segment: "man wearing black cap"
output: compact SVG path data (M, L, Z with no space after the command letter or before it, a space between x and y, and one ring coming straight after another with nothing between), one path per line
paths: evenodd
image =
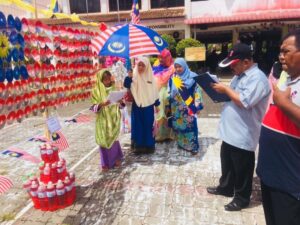
M255 163L255 152L258 142L262 119L267 107L270 90L269 84L266 76L257 66L253 61L252 56L252 52L249 46L245 44L239 43L234 46L227 57L218 66L223 67L230 66L235 75L232 80L230 86L219 83L212 84L212 88L218 92L228 95L231 100L225 103L221 114L221 118L218 131L220 139L222 139L221 151L220 155L221 159L221 170L222 174L219 180L219 185L216 187L207 187L208 193L230 197L234 198L229 204L225 205L225 210L230 211L238 211L248 206L250 202L250 198L252 190L252 182Z

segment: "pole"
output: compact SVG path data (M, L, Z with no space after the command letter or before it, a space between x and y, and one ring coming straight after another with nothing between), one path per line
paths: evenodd
M50 132L47 125L47 122L45 122L45 136L49 141L50 139ZM49 116L49 112L47 108L46 108L44 112L43 113L43 117L47 120ZM35 19L38 19L37 7L36 0L34 0L35 15ZM44 76L43 72L41 72L41 78L45 77ZM43 84L42 88L45 90L46 88L44 85L46 84Z
M119 0L117 0L117 9L118 19L118 23L120 23L120 19L119 10Z
M87 14L89 13L88 6L88 0L86 0L86 4Z
M37 19L38 19L37 7L36 0L34 0L34 9L35 7L34 14L36 15L34 15L36 20Z

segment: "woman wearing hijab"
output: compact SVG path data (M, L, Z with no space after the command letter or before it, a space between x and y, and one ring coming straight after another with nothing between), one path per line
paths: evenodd
M96 113L96 142L100 147L100 154L102 169L105 170L112 168L115 166L120 166L123 155L119 141L117 139L119 135L120 131L121 119L121 115L118 104L111 104L107 99L109 92L115 90L115 86L111 74L108 70L104 69L97 74L96 83L95 87L92 91L92 105L91 110Z
M194 81L193 77L198 75L190 70L186 62L183 58L177 58L174 63L176 73L172 77L169 82L170 97L169 98L170 101L171 115L170 123L175 133L177 141L178 147L187 151L189 151L194 155L198 153L199 149L198 136L197 117L197 113L203 108L202 101L202 95L200 86Z
M157 132L155 137L156 141L166 141L172 139L173 137L172 129L168 126L167 114L168 112L167 111L169 103L168 98L168 82L171 76L174 74L175 70L172 57L170 51L166 49L164 49L158 57L160 64L159 66L153 67L154 77L156 81L157 86L159 90L159 99L160 101L159 112L156 118L156 120L158 127Z
M130 89L134 100L132 105L131 120L131 132L132 130L131 137L135 150L135 154L146 153L153 153L155 149L155 140L153 134L154 112L154 106L159 106L158 92L149 59L145 57L141 57L137 59L137 63L133 71L133 77L126 77L124 82L124 86Z

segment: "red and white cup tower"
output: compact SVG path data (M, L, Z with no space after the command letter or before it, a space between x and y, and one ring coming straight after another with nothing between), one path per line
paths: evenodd
M28 179L23 185L23 186L27 191L33 202L35 208L44 211L53 211L64 208L68 206L72 205L75 200L76 196L75 177L74 173L68 173L66 166L66 161L62 158L60 159L58 152L58 148L50 143L45 143L40 146L40 150L42 161L39 166L40 174L40 180L33 176Z

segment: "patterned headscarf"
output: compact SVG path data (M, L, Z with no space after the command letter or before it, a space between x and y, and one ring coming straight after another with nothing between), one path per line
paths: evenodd
M168 67L172 65L173 61L173 59L171 53L168 49L164 49L161 53L159 57L164 58L165 62L163 65L163 66Z

